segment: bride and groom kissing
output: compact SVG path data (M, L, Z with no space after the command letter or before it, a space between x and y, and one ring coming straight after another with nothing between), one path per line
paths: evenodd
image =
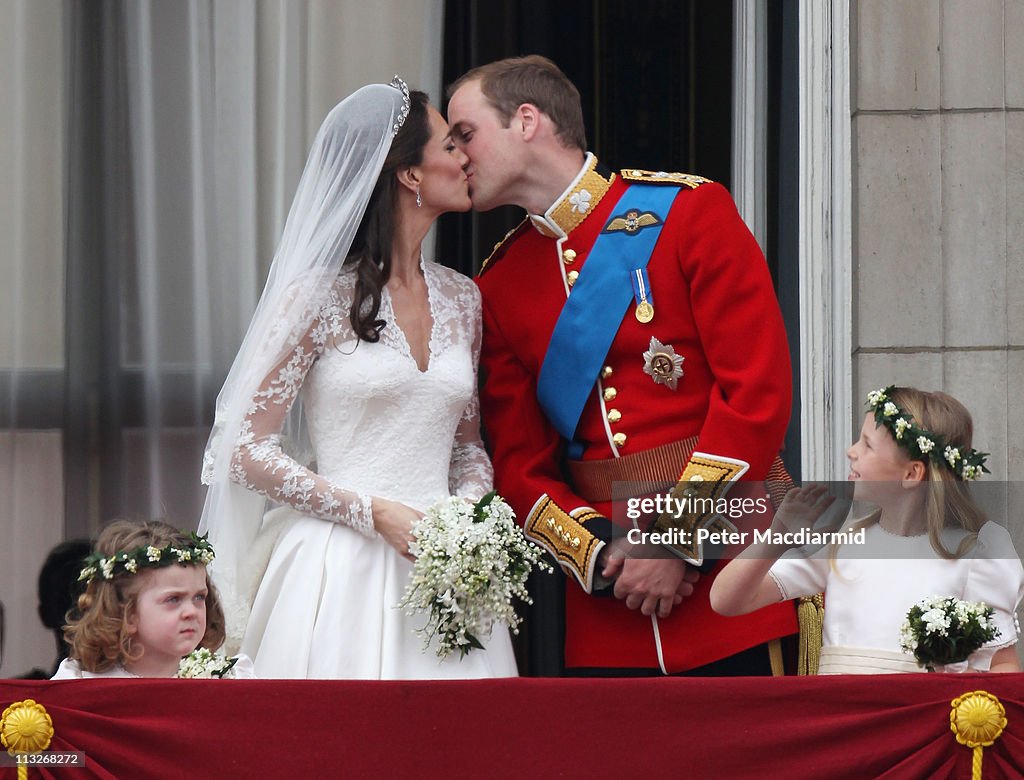
M400 79L359 89L331 110L314 140L259 305L217 402L216 420L203 464L208 489L201 525L218 552L212 571L236 645L254 660L258 677L408 679L515 676L518 670L508 631L495 630L483 650L439 661L416 636L418 620L395 609L410 575L413 527L430 505L450 495L478 499L495 486L514 508L527 536L550 552L567 576L563 610L564 632L541 640L561 643L557 674L770 673L769 643L795 631L793 608L781 604L742 619L720 618L709 606L710 575L697 549L659 557L627 557L613 540L611 483L658 479L763 479L774 463L788 421L791 388L786 339L767 266L725 189L698 176L626 169L613 173L588 152L578 91L555 65L541 56L491 62L462 76L449 88L448 120ZM475 281L423 258L421 242L440 213L509 205L524 207L528 217L501 242ZM294 454L312 451L314 468Z

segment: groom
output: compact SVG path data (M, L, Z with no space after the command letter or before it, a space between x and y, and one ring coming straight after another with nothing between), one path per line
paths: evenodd
M524 521L527 535L552 552L566 573L564 666L569 675L766 674L781 667L777 639L796 631L793 605L779 604L738 619L714 614L707 598L712 578L701 548L684 539L661 557L623 557L612 537L612 483L663 481L710 487L713 496L741 477L764 481L774 463L788 422L791 396L789 355L783 325L765 260L725 189L698 176L636 170L610 171L587 151L579 93L556 65L539 55L498 61L472 70L449 87L448 115L454 141L469 158L467 171L474 209L484 211L511 203L525 208L529 216L497 246L478 277L483 300L482 413L493 451L497 487ZM696 515L681 520L691 530L719 521ZM661 516L656 527L671 531L680 519Z

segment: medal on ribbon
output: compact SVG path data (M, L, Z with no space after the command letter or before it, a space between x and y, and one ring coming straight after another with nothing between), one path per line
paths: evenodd
M650 289L649 281L645 267L635 269L631 277L636 305L634 313L637 320L644 324L651 322L654 316L653 295Z

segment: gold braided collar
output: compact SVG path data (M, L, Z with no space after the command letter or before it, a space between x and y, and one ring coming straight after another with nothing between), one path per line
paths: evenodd
M610 188L615 176L612 172L607 178L597 171L598 159L591 153L587 153L586 160L580 172L559 199L542 215L529 215L529 219L535 228L543 235L550 238L562 238L568 236L597 206Z

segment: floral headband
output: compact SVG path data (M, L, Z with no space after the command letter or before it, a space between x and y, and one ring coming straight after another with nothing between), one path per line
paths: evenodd
M141 546L131 550L118 552L110 556L97 552L86 557L78 581L90 582L99 574L104 580L110 580L120 575L132 575L145 568L158 568L176 564L207 565L214 560L215 554L212 546L206 538L191 533L189 542L183 545L169 544L161 548L150 546Z
M945 444L943 437L916 425L911 415L891 400L890 396L895 389L894 384L868 393L866 404L872 411L877 425L883 425L890 430L899 445L905 448L914 460L929 460L945 467L964 480L977 480L984 473L990 473L985 464L988 455L971 448L960 448Z

